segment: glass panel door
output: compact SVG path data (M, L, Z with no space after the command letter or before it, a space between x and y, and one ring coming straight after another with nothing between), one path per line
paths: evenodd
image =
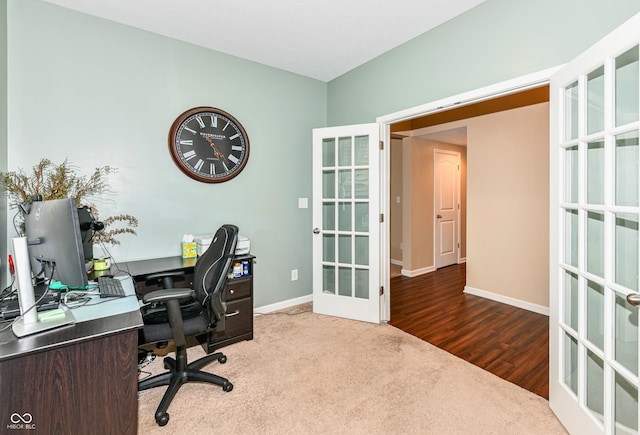
M639 291L640 253L639 221L640 211L639 131L640 79L639 69L640 15L631 20L635 23L616 32L610 45L602 44L573 61L553 77L551 83L551 169L559 172L552 177L552 243L552 271L550 323L550 405L571 433L637 434L639 426L638 399L639 382L638 309L627 302L626 296Z
M367 124L357 126L337 127L314 130L314 199L314 312L374 322L380 322L379 267L379 194L378 167L379 157L379 124Z

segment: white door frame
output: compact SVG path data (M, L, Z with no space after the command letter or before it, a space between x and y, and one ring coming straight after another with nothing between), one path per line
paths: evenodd
M400 122L426 115L444 111L519 92L548 84L553 73L562 67L562 65L554 67L456 95L426 103L422 105L385 115L375 118L381 127L380 137L386 145L381 156L380 167L380 191L381 211L386 217L381 227L380 240L380 252L381 276L380 283L385 288L381 304L381 321L390 321L390 228L389 224L390 208L390 149L391 125Z

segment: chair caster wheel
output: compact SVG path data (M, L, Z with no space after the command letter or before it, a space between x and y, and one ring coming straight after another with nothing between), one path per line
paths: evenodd
M165 413L158 417L156 417L156 421L159 426L166 426L169 420L169 414L167 413Z
M225 364L227 361L227 357L225 355L221 355L218 359L218 362L221 364Z
M233 389L233 385L232 383L228 383L223 386L223 391L228 392L232 391Z

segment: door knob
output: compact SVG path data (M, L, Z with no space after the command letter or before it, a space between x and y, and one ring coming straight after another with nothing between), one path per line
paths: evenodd
M314 234L318 234L320 233L320 229L318 228L314 228L313 232Z
M437 217L439 219L443 218L442 217L442 215L438 214Z
M631 294L627 295L626 299L628 303L634 306L640 306L640 294L636 293L635 294Z

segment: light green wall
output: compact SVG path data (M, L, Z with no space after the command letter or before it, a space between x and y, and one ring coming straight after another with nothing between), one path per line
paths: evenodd
M220 224L235 223L251 241L253 254L257 256L255 268L255 306L261 306L311 294L311 209L297 209L298 197L311 197L311 129L326 125L326 83L314 80L66 9L37 0L8 0L9 70L8 167L29 169L43 156L59 162L68 157L73 164L90 172L97 166L108 165L118 168L118 174L110 178L114 194L98 205L102 217L122 213L134 214L139 220L138 236L121 236L121 245L110 250L116 260L122 261L177 255L183 233L206 234L214 232ZM248 132L251 146L249 162L240 176L220 185L203 184L187 178L174 166L167 149L167 134L174 119L185 110L200 105L210 105L228 111L240 121ZM290 282L290 269L299 269L299 281ZM7 228L9 238L15 235L12 226Z
M7 116L0 116L0 169L29 168L43 156L60 163L66 156L81 169L112 164L120 173L110 181L115 193L99 206L103 216L119 213L131 213L140 219L137 237L122 236L122 244L111 251L116 259L122 261L177 254L182 233L206 234L226 222L237 223L243 234L251 238L253 252L259 257L256 266L255 305L261 306L311 294L311 209L297 209L297 197L311 197L311 128L373 121L376 117L564 63L639 10L638 0L540 0L536 1L492 0L336 79L327 84L136 29L77 13L37 0L0 0L0 29L0 111L7 107ZM190 180L176 169L167 153L167 133L172 122L183 110L200 105L212 105L228 111L242 121L251 139L251 157L241 176L221 185L206 185ZM7 239L16 235L10 223L14 211L5 212L0 204L0 226L3 230L2 259L6 258ZM290 282L290 269L299 269L299 281ZM1 76L8 67L8 78Z
M7 0L0 0L0 172L7 171L7 154L8 150L7 141L7 71ZM7 261L7 245L4 231L2 231L0 238L0 258L2 266L0 266L0 285L3 285L7 280L7 270L4 266ZM3 189L0 189L0 229L7 227L7 218L6 195Z
M375 121L376 117L388 114L566 63L603 36L640 10L640 2L636 0L603 1L599 0L489 0L469 11L328 83L328 125L341 125Z

